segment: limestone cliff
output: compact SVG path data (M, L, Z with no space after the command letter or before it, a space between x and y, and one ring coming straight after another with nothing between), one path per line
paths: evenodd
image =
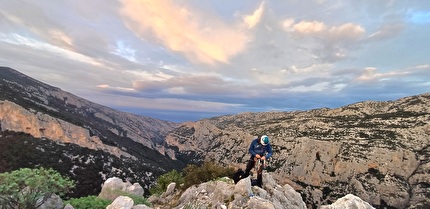
M29 134L36 138L44 138L62 143L70 143L96 150L102 150L113 154L118 157L122 156L129 157L134 157L129 154L119 149L119 148L103 144L97 136L90 136L89 131L81 127L74 125L62 120L42 113L29 111L14 103L7 101L0 101L0 131L10 130L11 131L28 133Z
M162 147L164 136L178 124L149 117L141 116L115 110L89 101L57 88L33 79L10 68L0 67L0 100L7 100L16 104L34 113L47 115L87 129L89 130L91 135L96 135L105 143L109 143L126 148L123 142L125 138L130 139L151 149L160 149L164 155Z

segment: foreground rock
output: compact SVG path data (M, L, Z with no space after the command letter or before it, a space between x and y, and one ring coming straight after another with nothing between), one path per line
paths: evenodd
M251 176L241 180L235 185L231 178L226 177L192 186L183 192L176 188L175 183L171 183L163 194L158 196L154 195L148 198L151 206L140 204L136 206L132 198L125 196L127 195L108 196L113 202L105 209L184 209L182 208L220 209L307 209L306 205L299 193L297 192L288 184L281 186L275 181L270 173L263 173L263 187L251 186ZM360 198L351 194L349 194L344 197L339 199L334 203L330 205L321 206L321 209L374 209L374 207ZM120 191L129 193L131 188L140 187L140 185L132 184L128 182L124 182L120 179L115 177L107 180L103 185L103 190L98 197L107 198L106 194L112 194L112 191ZM132 195L138 195L142 193L138 190ZM67 204L66 208L73 209L73 206Z
M349 194L344 197L339 199L334 203L330 205L320 207L320 209L374 209L374 207L369 204L358 197L351 194Z
M243 179L236 184L229 178L224 178L219 180L207 182L197 185L192 186L181 194L177 189L173 193L171 188L159 197L151 196L148 200L152 203L154 208L158 208L162 209L173 208L177 209L184 208L200 208L245 209L305 209L307 208L300 194L293 189L290 185L286 184L282 186L276 183L269 173L263 173L263 187L252 186L250 177ZM369 204L362 201L363 204L368 205L372 208ZM332 209L330 205L325 209ZM354 208L353 206L343 208Z

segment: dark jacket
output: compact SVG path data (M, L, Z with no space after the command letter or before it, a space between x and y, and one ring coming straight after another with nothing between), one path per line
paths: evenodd
M255 157L258 153L261 156L265 156L267 160L268 159L272 156L272 148L270 144L265 145L265 146L260 143L260 138L258 138L253 140L249 148L249 153L251 154L251 158Z

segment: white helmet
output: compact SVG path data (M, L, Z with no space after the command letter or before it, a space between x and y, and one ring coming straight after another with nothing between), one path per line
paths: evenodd
M266 135L262 135L264 136L261 136L260 142L262 145L266 145L269 144L269 137Z

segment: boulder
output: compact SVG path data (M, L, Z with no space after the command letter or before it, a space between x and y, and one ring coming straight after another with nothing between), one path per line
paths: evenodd
M345 196L337 200L337 201L330 205L321 206L320 209L376 209L368 203L364 201L355 195L349 194Z
M144 190L140 184L138 183L134 183L134 184L126 188L126 191L129 193L139 196L143 196L144 192Z
M131 198L124 196L119 196L111 204L106 207L106 209L131 209L133 207L134 203L134 202Z

